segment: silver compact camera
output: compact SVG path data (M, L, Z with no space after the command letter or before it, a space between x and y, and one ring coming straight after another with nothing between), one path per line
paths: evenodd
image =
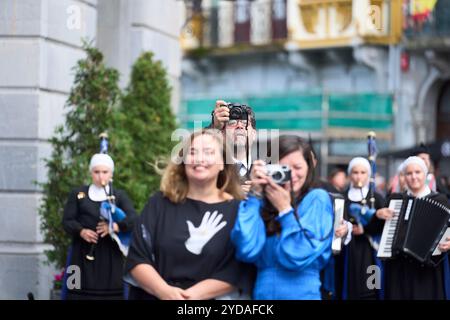
M290 181L291 177L291 171L289 166L287 165L273 164L269 164L265 166L265 167L267 171L267 175L272 178L272 180L276 183L280 185L282 185Z

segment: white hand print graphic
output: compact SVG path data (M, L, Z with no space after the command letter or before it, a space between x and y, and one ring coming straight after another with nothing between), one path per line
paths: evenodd
M187 250L194 254L199 255L206 244L211 238L227 224L226 220L221 222L223 215L218 213L217 209L212 214L208 211L206 211L201 222L200 226L196 228L191 221L187 221L190 236L185 243Z

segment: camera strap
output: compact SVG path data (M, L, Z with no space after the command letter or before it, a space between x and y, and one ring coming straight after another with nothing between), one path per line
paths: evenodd
M214 109L211 113L211 123L210 127L213 128L214 128L214 116L215 118L214 111L215 111Z
M247 121L245 131L246 129L246 160L247 166L246 179L249 179L250 175L251 165L249 162L249 151L250 153L249 146L249 135L248 126L249 122L248 115L248 111L246 110Z
M247 171L245 176L246 180L249 180L250 176L251 164L249 163L250 157L250 152L249 133L249 129L248 131L249 125L249 112L247 108L244 108L245 112L245 116L247 121L245 128L246 134L246 147L245 145L246 151L246 169ZM211 113L211 127L214 128L214 119L215 115L214 113L214 109Z

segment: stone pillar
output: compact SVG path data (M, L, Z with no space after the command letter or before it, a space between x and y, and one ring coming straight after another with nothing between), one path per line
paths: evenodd
M408 71L401 72L398 90L398 102L396 116L395 139L395 146L398 148L406 148L422 142L427 142L424 135L434 135L434 131L424 125L428 122L435 120L429 116L434 114L435 110L429 110L435 105L427 105L425 109L424 106L429 90L438 77L438 73L429 66L422 55L417 53L410 56L410 67Z
M131 1L123 0L98 0L98 47L105 55L105 59L108 65L119 70L121 74L120 86L125 87L128 83L132 65L143 51L153 51L156 59L161 61L168 72L170 84L172 88L172 107L176 115L178 110L180 89L181 61L181 51L179 39L183 22L182 11L183 1L175 0L135 0Z
M105 62L107 65L116 69L120 72L120 87L125 88L128 83L130 71L131 61L130 55L131 51L130 47L131 43L130 31L131 27L131 2L127 0L99 0L98 3L97 42L98 47L104 55Z
M38 210L41 192L35 181L43 182L47 178L42 158L50 156L51 148L47 140L53 133L56 125L63 122L63 108L73 81L73 68L78 60L84 57L81 38L95 39L97 14L97 0L0 0L0 182L0 289L0 299L26 299L28 292L32 292L37 299L48 299L54 270L44 264L45 258L43 252L46 248L41 234Z

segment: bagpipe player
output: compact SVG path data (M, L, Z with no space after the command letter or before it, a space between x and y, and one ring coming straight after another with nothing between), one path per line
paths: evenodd
M62 224L64 229L72 238L72 243L69 249L67 265L75 265L79 267L81 277L80 288L68 289L66 283L67 274L65 274L63 286L63 299L76 300L123 299L124 295L123 270L127 246L127 240L134 225L136 213L132 203L125 191L118 189L112 190L112 180L114 169L114 160L106 153L107 149L106 141L102 138L101 153L94 154L90 160L89 169L91 176L91 184L81 186L72 190L65 206ZM119 242L122 237L123 243Z

